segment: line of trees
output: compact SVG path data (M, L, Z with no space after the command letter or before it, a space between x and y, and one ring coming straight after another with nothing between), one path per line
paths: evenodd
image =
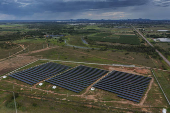
M21 39L22 36L20 32L15 33L6 35L0 36L0 41L10 41L14 40Z
M7 43L3 42L5 43L0 43L0 48L5 49L10 49L15 46L16 46L16 45L12 43L8 44L10 43Z

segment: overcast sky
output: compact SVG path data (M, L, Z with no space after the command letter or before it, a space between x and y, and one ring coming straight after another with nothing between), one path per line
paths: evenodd
M170 0L0 0L0 20L50 20L71 19L121 19L144 18L153 19L170 19Z

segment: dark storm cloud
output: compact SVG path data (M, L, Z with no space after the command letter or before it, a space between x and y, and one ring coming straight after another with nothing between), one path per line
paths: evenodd
M131 6L142 5L148 2L146 1L148 0L128 0L124 1L116 0L111 0L107 1L100 1L96 2L92 1L81 1L59 2L54 2L48 3L50 2L45 2L39 7L53 11L68 11L83 10L96 9L111 8L124 7ZM51 7L46 7L49 6Z
M82 1L74 0L64 0L62 1L60 0L60 2L55 0L13 0L15 1L7 0L4 0L0 1L0 13L5 14L13 15L18 16L31 15L35 13L42 13L47 11L52 12L79 12L94 9L114 9L122 7L134 6L138 6L146 4L149 1L147 0L94 0L80 0Z

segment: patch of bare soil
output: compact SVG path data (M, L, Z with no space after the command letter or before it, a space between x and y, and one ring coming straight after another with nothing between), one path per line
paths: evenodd
M88 95L87 94L86 99L95 100L95 95Z
M36 60L38 59L32 56L27 56L27 55L40 52L48 50L55 48L57 47L53 47L51 48L47 48L34 51L30 51L32 52L16 55L15 53L16 57L8 59L4 58L6 59L1 59L2 61L0 63L0 75L6 74L6 73L14 70L27 64ZM24 49L25 49L24 45L19 45ZM20 52L21 52L20 50L17 54Z
M0 75L6 74L8 72L13 71L13 70L23 66L27 64L36 60L37 60L37 58L30 56L21 56L23 57L19 56L21 57L18 56L10 59L8 59L4 61L0 62Z
M48 50L55 48L57 47L50 47L52 48L47 48L38 50L32 51L28 53L20 54L20 56L25 56L31 54L40 52Z
M140 105L143 105L145 101L150 90L152 86L154 79L155 78L152 78L149 85L148 89L145 94L143 98L141 100Z
M113 71L114 70L123 72L135 74L140 74L135 72L135 68L130 69L123 67L118 67L108 66L109 71ZM133 70L132 71L132 69L133 69Z
M151 73L149 69L136 67L132 68L126 67L121 67L107 66L102 66L102 68L106 69L104 70L114 71L112 70L120 71L128 73L136 74L141 75L149 75Z
M135 72L142 74L150 74L150 70L149 69L145 69L137 68L136 67Z

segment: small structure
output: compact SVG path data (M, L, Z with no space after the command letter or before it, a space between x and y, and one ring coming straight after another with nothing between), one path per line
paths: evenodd
M163 107L162 113L166 113L168 111L164 108Z
M166 32L170 30L168 30L156 30L160 32Z
M157 38L152 40L156 41L154 42L170 42L170 38Z
M93 91L96 89L93 87L90 89Z
M3 76L3 78L7 78L7 76Z
M44 83L39 83L39 86L42 86L43 84Z
M57 87L58 86L53 86L52 89L56 89Z

